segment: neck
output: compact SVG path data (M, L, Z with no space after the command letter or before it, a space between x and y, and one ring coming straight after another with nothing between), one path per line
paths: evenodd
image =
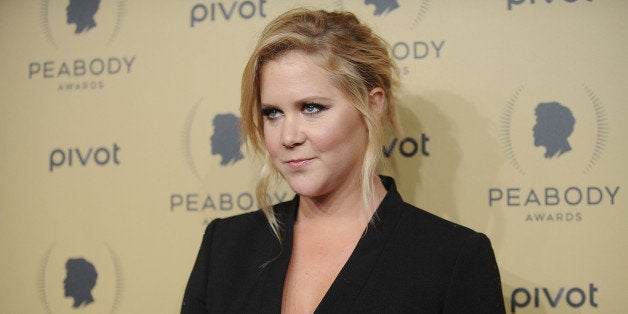
M342 223L359 223L365 226L370 220L377 207L384 197L387 191L378 177L375 175L372 177L374 189L374 193L372 203L366 209L362 196L362 186L357 178L342 188L325 195L316 197L301 197L300 200L297 221L303 223L316 223L318 222L327 224Z

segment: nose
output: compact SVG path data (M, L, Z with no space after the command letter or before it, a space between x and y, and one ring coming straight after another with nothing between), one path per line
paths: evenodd
M286 148L293 148L302 144L305 140L305 136L303 132L301 124L298 117L290 116L286 116L283 123L281 133L281 141L282 145Z

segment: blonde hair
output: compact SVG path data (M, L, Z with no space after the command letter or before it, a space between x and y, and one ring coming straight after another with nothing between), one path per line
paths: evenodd
M264 156L264 162L257 185L256 198L276 236L280 239L279 224L268 196L268 188L279 176L265 148L260 100L260 73L265 63L275 59L289 51L297 50L321 57L321 66L329 72L332 82L354 105L364 119L368 132L368 142L361 172L362 199L366 210L373 206L374 188L372 177L376 172L382 153L384 131L387 126L397 131L394 94L398 85L398 70L390 56L385 41L358 20L354 14L347 12L328 12L321 10L295 9L282 14L268 24L263 31L255 48L245 67L242 78L240 127L245 141L250 144L256 153ZM369 101L369 92L378 87L384 90L384 106L381 116L375 112Z

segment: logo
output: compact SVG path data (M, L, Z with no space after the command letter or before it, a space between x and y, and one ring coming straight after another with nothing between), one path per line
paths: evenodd
M28 80L42 80L53 83L57 91L72 91L99 90L105 87L106 79L131 74L136 60L136 56L126 54L112 55L108 56L84 52L92 50L99 51L113 43L120 32L125 11L125 1L75 0L42 0L40 6L40 18L42 30L49 44L55 49L62 50L66 56L62 59L47 57L43 57L38 60L33 60L28 63Z
M406 137L400 140L397 138L392 139L389 145L384 145L383 149L384 157L389 158L393 155L393 153L397 148L401 155L407 158L414 157L419 153L425 157L429 157L430 154L427 148L427 143L430 139L425 133L421 133L421 138L422 139L418 140L412 137Z
M533 99L524 86L520 86L516 89L507 103L502 113L500 139L503 151L515 169L523 175L537 168L542 171L561 169L571 171L577 169L586 174L592 170L603 154L609 133L608 121L605 109L598 96L586 85L573 88L579 91L580 98L576 99L570 97L572 102L552 100L548 101ZM538 152L547 161L543 162L533 157L531 153L537 154L538 148L543 148L545 152ZM573 155L566 161L567 152ZM559 159L564 160L562 163L554 162Z
M80 245L72 242L71 244L52 244L44 255L40 266L38 283L39 297L42 305L47 313L66 313L73 309L88 309L92 312L113 313L117 310L121 299L122 287L122 276L121 265L116 254L109 245Z
M67 8L67 24L76 24L76 28L75 33L79 34L92 28L96 26L96 23L94 19L94 15L98 10L100 4L100 0L70 0L70 3Z
M404 14L404 22L397 20L396 25L408 24L410 29L414 29L424 18L428 12L432 2L432 0L422 0L418 1L412 0L366 0L358 6L357 1L338 1L336 10L355 12L356 15L365 17L370 15L382 18L393 15L397 18ZM410 15L406 15L403 11L412 13Z
M338 1L336 9L353 12L368 24L376 25L379 33L390 43L390 53L393 59L397 61L402 75L410 75L415 67L419 66L418 62L441 59L445 55L448 46L445 39L425 37L419 38L413 37L416 28L426 17L432 4L432 0L411 1L395 0L366 0L362 3L354 1ZM400 37L398 33L407 33L408 37Z
M120 146L114 142L110 147L105 146L82 148L57 148L53 149L49 156L49 170L51 173L59 168L78 166L86 167L92 165L104 166L111 165L118 166L120 162L119 156Z
M513 9L516 5L517 6L524 4L525 4L527 1L529 5L533 5L536 4L535 0L506 0L507 2L507 7L509 11ZM539 0L538 3L544 3L550 5L548 4L558 3L560 2L570 4L578 2L577 0L565 0L561 1L555 0L544 0L546 1ZM593 0L586 0L587 2L593 2ZM584 2L585 0L581 0L580 2Z
M547 103L541 103L536 107L535 112L537 118L536 123L533 129L534 141L534 146L544 146L546 149L545 158L559 157L562 154L571 150L571 146L569 145L568 138L572 133L574 128L575 119L570 109L557 102L549 102Z
M239 128L239 118L236 114L229 112L214 112L213 107L204 103L203 99L199 99L190 109L183 123L181 148L183 160L189 172L197 178L202 187L201 191L195 192L175 192L170 194L168 208L172 212L201 213L204 224L208 224L207 212L223 213L244 212L259 208L255 201L254 184L260 167L247 162L242 150L243 143ZM270 193L270 199L275 203L284 202L290 194L287 190ZM232 180L236 177L244 177L245 180Z
M244 159L242 151L242 141L238 126L239 122L239 117L232 113L221 113L215 114L212 120L202 121L201 116L196 116L202 102L202 98L189 111L185 122L182 139L184 159L189 170L200 180L202 180L202 171L197 167L197 163L205 165L215 163L215 161L210 160L212 156L219 156L221 160L217 163L222 167L232 165ZM199 150L198 141L195 142L199 135L197 133L196 125L207 125L211 126L212 134L206 136L204 148Z
M216 115L213 120L214 132L210 139L211 151L212 155L221 155L221 160L220 165L223 166L235 163L244 158L244 157L241 151L242 142L238 127L239 122L239 118L230 113Z
M265 18L266 14L264 11L267 0L259 0L257 1L219 1L211 2L207 5L203 3L198 3L193 6L190 12L190 27L192 28L196 27L199 23L223 21L227 22L233 19L247 20L256 17Z
M399 3L395 0L365 0L364 3L368 5L372 4L375 5L375 10L373 14L377 16L379 16L383 14L387 14L387 13L396 9L399 8Z
M597 164L603 160L603 155L610 132L606 112L600 98L588 85L565 87L570 92L562 94L553 91L561 89L519 86L505 105L501 118L500 142L504 153L513 168L523 177L527 177L542 184L520 186L492 187L488 189L488 207L520 208L526 222L576 222L584 220L584 210L602 206L612 206L616 204L621 187L614 184L588 183L582 182L582 176L591 173Z
M49 43L55 48L79 48L83 46L105 46L111 44L119 34L125 14L125 1L117 1L113 2L96 0L42 0L40 6L40 20L43 31Z
M587 287L583 288L579 287L561 287L557 289L552 289L545 287L536 287L532 289L521 287L514 289L511 294L511 304L510 309L511 313L516 313L516 310L526 308L533 305L535 308L544 307L548 304L553 308L560 307L578 308L585 307L597 308L598 304L595 298L599 288L593 283L589 283Z
M78 308L87 305L95 301L92 295L92 290L96 284L98 274L93 264L83 258L69 258L65 264L66 270L66 277L64 280L64 285L65 297L70 297L74 299L73 308Z

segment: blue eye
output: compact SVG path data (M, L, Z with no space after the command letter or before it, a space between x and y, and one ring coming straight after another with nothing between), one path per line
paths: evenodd
M326 107L322 105L314 103L307 103L302 106L302 111L306 114L311 115L316 114L326 109Z
M265 116L269 119L274 119L280 116L281 115L281 111L275 108L263 108L261 112L263 116Z

